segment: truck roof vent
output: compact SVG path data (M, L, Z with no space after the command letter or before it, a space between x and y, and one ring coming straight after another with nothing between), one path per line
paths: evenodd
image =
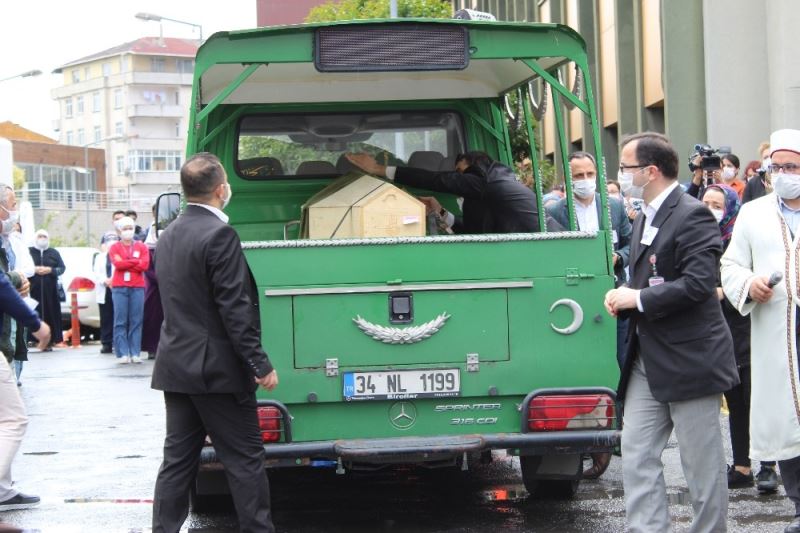
M467 67L469 60L468 32L465 27L443 24L424 24L362 25L317 28L315 38L315 67L321 72L406 71L445 70L460 70Z

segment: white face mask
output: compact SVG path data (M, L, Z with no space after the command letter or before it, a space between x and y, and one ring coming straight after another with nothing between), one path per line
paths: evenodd
M36 243L36 247L41 250L46 250L49 246L49 239L47 238L37 238Z
M14 231L14 227L17 222L19 218L19 214L17 210L12 211L1 205L0 206L8 215L8 218L2 221L2 228L0 228L1 234L7 235Z
M725 181L730 181L736 176L736 172L735 168L731 167L725 167L722 172L722 179Z
M724 216L724 210L721 209L709 208L711 212L718 224L719 224Z
M594 197L596 190L596 181L593 179L586 179L582 180L573 180L572 185L573 193L579 198L586 200Z
M796 199L800 197L800 175L781 173L771 174L772 185L776 194L780 197L786 200Z
M132 229L126 229L128 230L123 230L120 232L122 240L132 240L134 236L134 230Z
M226 197L222 199L223 203L222 207L220 208L223 210L227 207L232 197L232 190L229 184L230 183L225 183L225 184L227 191Z
M619 181L623 193L630 199L643 199L644 188L648 185L646 184L639 186L633 184L634 175L644 169L641 169L636 172L626 172L618 171L618 183Z

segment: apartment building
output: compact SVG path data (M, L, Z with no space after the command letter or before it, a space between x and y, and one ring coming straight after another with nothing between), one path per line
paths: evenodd
M61 144L85 147L90 146L105 149L107 186L106 192L121 196L154 196L179 183L179 170L184 159L195 54L200 43L194 40L163 37L144 37L70 62L53 71L63 75L63 85L52 90L52 97L58 102L59 114L56 126Z

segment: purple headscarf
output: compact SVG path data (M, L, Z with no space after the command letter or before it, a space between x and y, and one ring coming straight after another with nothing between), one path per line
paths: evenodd
M727 185L723 184L712 184L707 187L706 191L715 189L723 193L725 200L724 213L723 217L719 223L720 230L724 248L727 248L731 238L733 229L741 204L738 194L734 189Z

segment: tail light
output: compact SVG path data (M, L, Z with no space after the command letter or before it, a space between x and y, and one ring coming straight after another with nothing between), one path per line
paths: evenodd
M83 277L75 277L71 282L68 288L69 291L80 292L95 291L95 283L91 280L87 278Z
M613 427L615 420L615 404L613 399L605 394L597 394L593 395L546 395L534 397L529 404L528 423L529 431L556 431L578 429L603 429Z
M282 428L282 423L283 417L281 412L278 408L271 406L259 406L257 410L259 426L262 436L262 442L277 442L281 440Z

